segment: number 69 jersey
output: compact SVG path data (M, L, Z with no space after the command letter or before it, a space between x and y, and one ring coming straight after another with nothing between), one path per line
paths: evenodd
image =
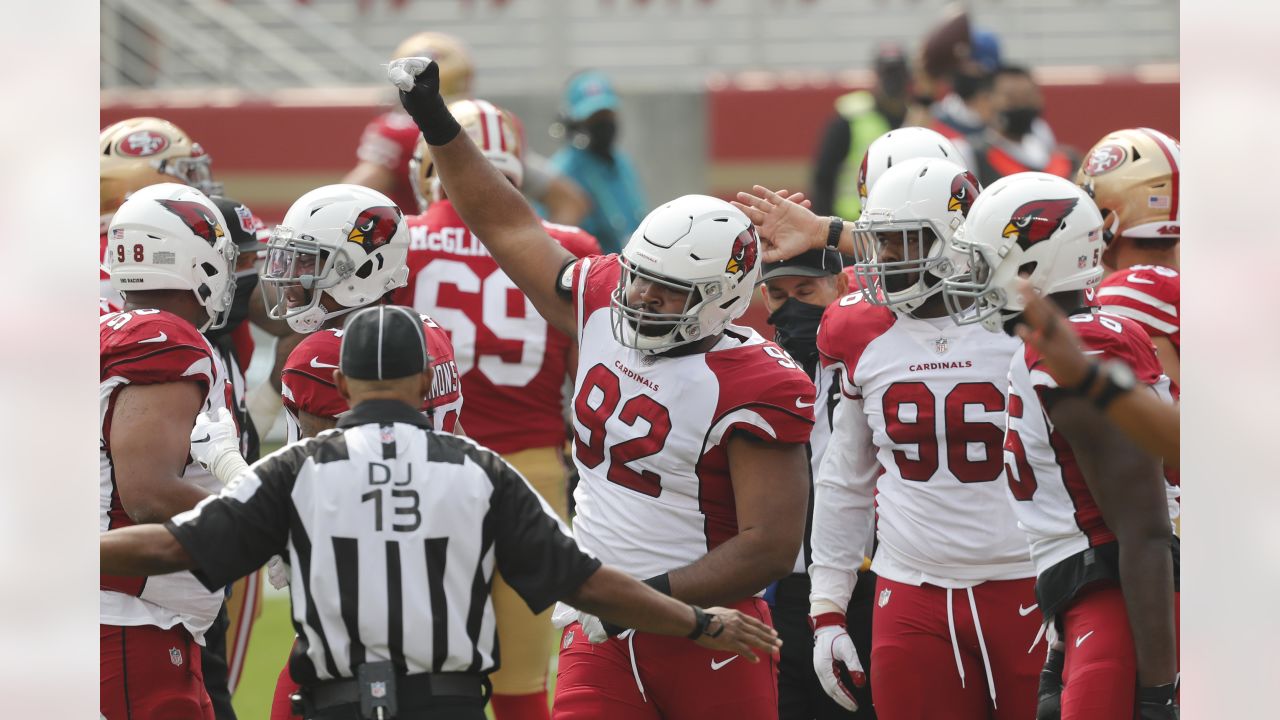
M833 484L858 495L857 507L870 509L870 494L875 490L876 530L880 542L871 568L888 579L914 585L926 582L947 587L968 587L983 581L1025 578L1033 576L1025 535L1019 530L1005 493L1002 445L1008 364L1017 346L1016 339L991 333L977 325L957 326L947 317L925 320L867 303L861 293L853 293L827 309L820 326L817 345L824 365L837 368L844 397L860 402L862 417L848 417L846 429L837 424L827 452L829 458L838 445L861 441L864 447L842 448L844 453L875 454L882 472L878 478L831 478ZM820 532L815 518L815 565L819 564L818 536L828 537L826 527ZM822 482L826 483L828 461L824 458Z
M1009 374L1008 434L1004 443L1010 489L1019 523L1029 537L1037 574L1091 547L1096 547L1116 540L1089 491L1069 442L1055 430L1043 403L1043 393L1059 386L1046 370L1039 352L1025 345L1014 355ZM1160 396L1170 401L1168 376L1164 376L1154 346L1140 324L1128 318L1101 313L1071 315L1071 327L1076 331L1087 352L1101 359L1118 359L1132 367L1139 382L1150 386ZM1168 486L1171 516L1176 515L1177 487Z
M584 257L573 270L572 286L580 348L574 399L575 461L581 477L574 495L577 511L572 529L583 549L636 578L647 578L690 564L738 533L726 446L731 433L741 431L767 442L806 443L814 422L815 387L801 368L779 347L748 328L729 325L720 341L708 352L672 357L645 355L618 344L612 333L610 299L619 282L620 268L617 255Z

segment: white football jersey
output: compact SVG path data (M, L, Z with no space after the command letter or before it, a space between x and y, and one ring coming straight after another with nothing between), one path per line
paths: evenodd
M979 326L957 326L948 318L920 319L865 302L856 292L828 308L819 331L818 345L824 364L838 369L843 397L828 452L875 454L879 469L850 491L864 497L856 504L869 514L874 492L878 545L871 569L889 579L910 584L927 582L946 587L967 587L984 581L1031 577L1033 573L1025 536L1018 528L1006 494L1003 461L1004 413L1009 361L1018 344L1013 338L988 332ZM863 517L846 517L825 511L814 513L814 564L821 565L833 555L819 543L829 544L842 533L818 525L845 524L858 528L867 527ZM841 464L823 464L819 491L849 483L842 477L825 477Z
M730 326L710 352L675 357L647 356L619 344L612 334L610 298L620 279L617 255L585 257L574 270L572 289L578 320L579 355L573 405L575 462L580 475L573 532L581 547L607 563L641 580L691 564L737 533L734 495L729 475L726 445L731 432L744 431L765 441L803 443L808 440L814 417L815 388L802 369L779 347L748 328Z
M100 317L100 459L99 532L135 524L123 508L116 486L110 443L114 406L119 391L128 385L197 381L206 387L201 412L214 412L229 405L231 389L223 363L206 339L192 325L167 312L153 310L111 313ZM107 625L126 626L152 625L167 629L181 623L201 645L204 633L213 622L224 598L221 592L210 593L189 571L150 577L100 576L100 622ZM213 493L219 492L222 484L193 460L185 469L183 479Z
M1041 401L1041 393L1059 386L1045 370L1039 352L1020 343L1012 359L1009 374L1008 433L1004 444L1009 476L1008 487L1019 522L1029 537L1037 574L1089 548L1115 541L1115 536L1106 525L1082 475L1069 442L1055 430ZM1085 348L1100 359L1117 358L1133 368L1139 382L1152 387L1162 398L1171 401L1168 377L1163 374L1155 349L1143 327L1129 318L1101 313L1073 315L1071 326L1078 334ZM1178 487L1166 484L1171 518L1177 516Z

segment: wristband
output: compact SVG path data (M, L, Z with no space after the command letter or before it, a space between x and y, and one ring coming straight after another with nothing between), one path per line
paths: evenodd
M461 127L449 110L442 96L436 93L426 98L416 97L412 94L400 91L401 102L419 128L429 146L442 146L453 140L461 131ZM421 94L425 92L421 87L415 87L414 92Z
M669 576L667 572L647 579L642 582L657 591L665 595L671 596L671 590Z
M832 216L830 220L826 239L825 246L831 249L838 249L840 237L843 230L844 222L842 218L838 216Z
M843 613L835 612L828 612L813 616L808 618L811 629L814 633L818 629L825 627L836 626L843 628L846 626L846 618Z
M696 640L704 634L709 626L711 617L706 612L696 605L690 605L694 612L695 618L695 623L694 628L686 637L691 640Z

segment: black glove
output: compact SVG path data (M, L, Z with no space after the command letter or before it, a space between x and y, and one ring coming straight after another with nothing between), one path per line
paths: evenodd
M451 114L440 92L439 65L433 60L415 77L413 89L408 92L400 90L399 95L402 106L415 122L429 145L437 146L446 144L455 138L461 129L459 124Z
M1058 649L1050 649L1040 675L1036 716L1036 720L1060 720L1061 714L1061 695L1063 687L1062 676L1065 655L1063 651Z
M1137 692L1137 704L1135 714L1135 720L1179 720L1179 708L1176 701L1176 692L1177 682L1155 687L1140 687Z

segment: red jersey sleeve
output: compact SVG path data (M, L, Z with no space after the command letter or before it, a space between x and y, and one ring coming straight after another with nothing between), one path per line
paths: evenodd
M598 241L594 236L578 227L551 223L544 220L542 224L547 233L561 244L564 248L580 258L599 254L603 253Z
M341 337L341 330L320 330L307 336L290 354L282 371L282 403L296 417L299 411L320 417L335 418L349 409L347 402L338 392L333 380L333 373L339 365Z
M815 386L801 368L778 346L770 341L707 353L706 362L719 381L719 398L706 445L710 447L721 444L733 431L743 431L765 442L802 443L808 442L814 422Z
M376 164L392 172L398 172L407 162L414 150L420 131L408 115L398 110L380 115L367 125L361 137L356 153L357 157L360 161Z
M621 271L619 256L615 254L608 255L594 255L581 258L572 267L571 293L574 306L577 328L581 331L587 317L600 308L609 306L612 296L618 285Z
M842 392L851 399L861 399L861 390L855 378L855 372L861 356L869 344L896 323L896 317L890 309L865 302L863 293L859 291L845 296L828 307L824 313L819 326L817 341L820 362L824 368L836 367L840 380Z
M130 384L155 384L177 382L196 382L202 386L201 394L206 395L218 374L210 346L192 325L172 314L157 310L138 310L100 316L100 383L119 377Z
M1070 317L1071 325L1079 337L1085 352L1096 359L1105 360L1120 360L1132 368L1139 382L1148 385L1156 385L1164 374L1157 355L1157 351L1143 327L1136 322L1124 317L1095 312L1078 314ZM1050 376L1039 352L1030 346L1025 346L1024 357L1031 374L1032 385L1039 391L1058 387L1056 381Z
M1136 266L1112 274L1103 281L1096 294L1096 302L1105 312L1125 317L1138 323L1152 338L1167 337L1175 347L1180 349L1180 277L1177 271L1164 266Z
M424 330L433 373L433 383L431 393L423 407L432 417L434 430L454 433L463 405L463 399L460 375L455 358L454 350L447 332L428 316L420 314L424 324Z

